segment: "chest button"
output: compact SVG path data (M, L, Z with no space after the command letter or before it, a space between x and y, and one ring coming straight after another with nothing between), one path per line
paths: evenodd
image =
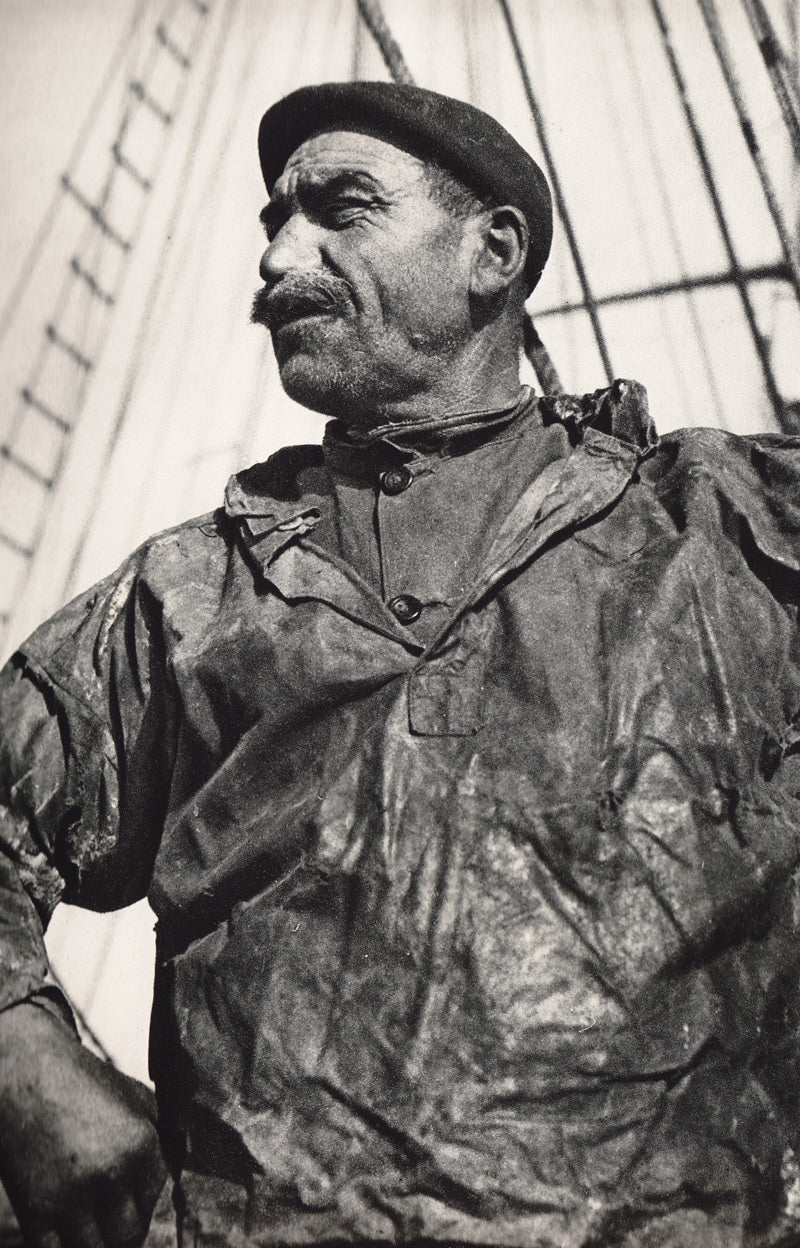
M421 614L422 604L420 600L413 595L401 594L390 600L388 606L400 623L409 624L417 620Z
M405 466L400 466L381 473L380 482L382 491L387 495L393 496L401 493L409 487L413 479L411 471Z

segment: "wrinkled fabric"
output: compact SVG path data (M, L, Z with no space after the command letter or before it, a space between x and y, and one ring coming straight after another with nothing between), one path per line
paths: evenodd
M775 1245L800 1239L800 949L800 648L800 441L693 429L656 439L641 386L621 381L591 396L537 399L472 442L410 450L389 439L370 457L296 447L231 481L225 509L162 534L34 634L4 672L3 853L1 857L3 1005L27 998L47 983L40 928L59 897L105 910L147 895L159 919L151 1061L187 1244L456 1243L511 1245ZM420 619L403 627L387 605L398 592L421 599ZM387 463L405 463L414 479L395 497L379 487ZM364 514L374 519L369 541L353 536Z

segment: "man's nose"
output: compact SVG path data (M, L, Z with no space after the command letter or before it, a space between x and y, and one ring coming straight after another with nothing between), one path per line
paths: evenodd
M290 272L300 272L318 267L318 249L317 230L314 224L300 215L295 215L284 223L269 243L261 258L259 272L262 280L268 284L273 284Z

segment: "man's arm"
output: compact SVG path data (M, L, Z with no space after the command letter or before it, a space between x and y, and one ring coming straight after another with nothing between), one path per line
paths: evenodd
M105 910L126 904L146 892L160 828L158 805L166 789L163 717L151 692L148 630L136 614L135 577L114 578L49 623L0 675L0 1142L0 1173L28 1242L43 1248L125 1248L142 1242L165 1172L155 1128L155 1101L148 1089L101 1061L82 1046L50 978L41 934L60 898Z

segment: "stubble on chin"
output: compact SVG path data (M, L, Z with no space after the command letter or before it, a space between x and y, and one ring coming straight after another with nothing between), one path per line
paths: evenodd
M307 341L298 341L286 342L284 332L271 335L282 387L288 396L306 408L328 416L339 416L346 412L355 398L358 387L353 385L352 370L341 365L334 353L324 351Z

